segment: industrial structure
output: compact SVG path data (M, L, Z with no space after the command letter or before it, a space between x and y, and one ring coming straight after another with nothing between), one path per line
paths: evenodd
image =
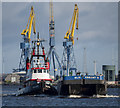
M52 66L51 66L53 62L54 74L54 78L56 75L56 71L57 71L55 63L55 57L56 59L57 60L60 71L60 77L62 74L62 68L59 60L59 56L57 54L55 50L55 24L53 14L53 4L51 0L50 5L50 11L49 24L49 46L50 46L48 54L48 58L50 62L50 70L52 70Z
M105 76L105 80L110 84L114 84L115 82L115 65L103 65L102 67L103 75Z
M65 40L63 43L64 50L63 53L62 61L63 75L67 75L68 76L73 74L73 70L76 74L77 68L76 67L76 63L74 55L74 47L73 49L74 42L74 38L75 24L77 24L76 27L77 30L78 28L78 20L79 14L77 4L75 4L74 12L72 18L69 28L69 29L66 34L64 38Z

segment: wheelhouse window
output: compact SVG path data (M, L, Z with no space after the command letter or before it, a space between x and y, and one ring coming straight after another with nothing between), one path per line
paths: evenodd
M37 73L37 70L35 69L34 68L33 73Z
M38 73L42 73L42 70L40 69L39 68Z
M46 73L46 70L44 70L44 73Z

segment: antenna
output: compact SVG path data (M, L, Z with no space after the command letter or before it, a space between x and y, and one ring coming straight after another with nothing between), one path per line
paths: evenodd
M114 65L114 51L112 47L112 65Z
M4 56L2 59L2 76L4 73Z
M94 62L94 70L96 76L96 61L92 61Z
M83 65L84 68L84 71L82 72L87 73L87 68L86 55L86 48L84 48L84 53L83 57L84 55L83 59L84 58L83 63L84 67Z

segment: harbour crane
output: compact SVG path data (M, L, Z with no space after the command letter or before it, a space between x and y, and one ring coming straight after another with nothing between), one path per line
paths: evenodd
M26 59L27 61L30 57L30 40L32 39L30 39L32 27L33 25L33 33L36 34L35 21L35 15L34 11L33 6L31 6L31 10L29 18L27 24L26 28L22 31L21 35L23 35L24 42L21 42L20 45L20 49L22 49L20 61L19 65L19 69L22 70L26 70ZM29 24L29 29L28 27Z
M62 69L61 64L59 60L59 57L55 50L55 29L54 25L55 25L54 21L53 10L53 4L51 0L50 3L50 10L49 25L49 47L50 45L49 51L47 57L48 60L49 58L50 64L50 70L52 70L51 67L52 69L51 65L53 65L51 63L53 63L54 73L54 78L56 75L56 70L57 72L55 61L56 60L58 64L60 71L60 77L62 74Z
M76 65L74 54L73 48L74 42L74 38L75 26L76 24L76 28L78 31L78 24L79 10L77 4L75 4L75 6L72 18L68 31L67 31L65 36L64 37L65 41L63 43L63 48L64 46L62 61L63 75L67 75L68 76L73 74L73 71L75 71L75 74L77 70Z

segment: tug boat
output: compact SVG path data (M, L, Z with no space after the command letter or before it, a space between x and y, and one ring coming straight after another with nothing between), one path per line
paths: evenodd
M37 40L32 41L32 42L34 46L33 46L30 59L27 56L26 63L26 79L23 85L23 88L19 89L17 93L16 92L16 96L24 95L39 94L56 95L57 95L57 90L51 85L52 81L52 79L50 77L49 70L50 66L49 65L49 61L46 57L45 55L45 51L43 46L42 43L44 40L38 38ZM37 45L37 49L36 47Z

